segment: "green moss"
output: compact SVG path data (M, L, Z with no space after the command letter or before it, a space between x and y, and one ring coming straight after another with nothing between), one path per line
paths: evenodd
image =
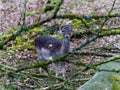
M0 0L4 3L8 0Z
M93 9L90 11L90 15L94 15L96 11L96 9Z
M68 3L68 6L72 8L72 7L76 6L76 3Z
M30 34L33 33L37 33L41 30L42 30L43 27L39 26L41 27L35 27L35 28L28 31Z
M12 46L8 47L8 49L10 49L14 51L14 50L18 50L21 51L25 49L34 49L33 42L32 38L31 40L29 40L29 36L30 38L31 36L36 34L37 33L41 30L42 30L42 27L37 27L35 28L30 30L25 34L22 35L21 33L21 35L16 37L14 41L12 42ZM10 34L8 33L2 33L0 40L0 44L2 44L3 43L5 39L7 39L12 36L13 32L12 34L12 30Z
M4 41L0 41L0 46L3 42Z
M54 5L49 5L45 8L45 12L49 11L53 9L54 9Z
M52 10L53 10L57 3L57 1L55 0L51 0L50 3L47 4L45 9L43 10L46 12Z
M36 13L42 14L44 11L44 10L39 8L39 9L36 10Z
M29 44L30 43L25 43L27 44L19 45L18 46L18 50L22 51L26 49L34 49L34 46Z
M55 35L51 35L52 37L62 39L62 36L60 35L53 34Z
M18 26L14 26L14 27L11 28L11 27L8 28L9 32L7 33L12 33L16 32L16 31L18 28Z
M22 38L23 37L20 36L16 37L15 41L17 45L18 43L19 45L22 44Z
M33 44L32 46L33 40L29 40L29 41L23 44L23 41L22 44L14 45L8 48L10 50L17 50L22 51L26 49L34 49L34 48Z
M33 17L35 14L31 12L29 12L25 14L27 15L25 16L28 16Z
M73 20L73 28L80 28L82 25L83 27L83 25L81 21L82 20Z
M120 29L109 31L105 29L104 30L104 31L99 34L99 37L107 36L120 34Z
M81 2L78 3L79 6L83 6L83 3Z
M10 38L13 34L13 32L14 34L17 29L18 28L14 26L13 28L8 28L10 27L6 28L10 31L6 33L7 32L3 32L0 36L0 40L4 40ZM0 43L1 45L1 41Z
M6 55L6 52L4 51L3 50L0 54L0 58L5 55Z
M8 34L4 33L2 35L2 39L6 39L12 36L12 34Z
M96 0L85 0L88 2L94 2Z
M112 85L112 90L120 90L120 76L116 75L112 75L109 77L109 81Z
M79 7L83 6L83 3L82 2L76 3L77 2L73 3L68 3L68 6L72 8L72 7L81 6Z

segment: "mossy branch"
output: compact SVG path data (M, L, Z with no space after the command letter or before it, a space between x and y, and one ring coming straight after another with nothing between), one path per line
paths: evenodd
M23 77L28 77L26 76L27 75L29 74L29 77L36 77L36 78L40 78L41 77L41 78L48 78L49 77L49 75L44 75L44 74L36 74L36 73L32 73L32 72L25 71L25 72L23 71L21 73L19 73L17 75L20 75L22 77L23 76ZM10 74L11 75L12 74L12 76L15 76L17 74L15 73L18 69L4 64L0 64L0 70L5 70L5 71L8 70L8 74ZM64 81L64 79L58 77L51 76L51 78L59 80L59 81ZM44 67L43 65L45 64L43 62L40 62L44 64L38 64L37 62L34 66L35 68L38 68L39 67L39 65L42 65L42 67ZM30 66L26 68L27 69L27 68L32 68ZM25 68L23 68L24 70ZM5 69L2 68L5 68ZM46 67L45 67L46 68Z
M105 36L116 35L120 34L120 28L114 29L114 28L110 30L103 28L101 33L98 34L98 38L104 37ZM80 38L82 34L83 35L86 34L91 35L93 34L89 31L83 30L81 31L77 32L79 31L73 33L71 37L72 38L76 38L76 37ZM93 31L97 32L99 30L97 29Z
M27 69L37 68L41 68L40 67L44 69L45 71L49 71L47 69L47 65L58 62L65 61L65 56L61 56L61 57L54 58L53 60L44 61L40 62L37 62L30 66L27 66L23 68L16 70L16 72L20 72Z
M61 19L82 19L80 18L85 19L95 19L104 18L108 18L108 15L82 15L70 14L66 14L64 15L57 15L56 18ZM120 13L117 13L109 15L109 19L110 18L120 17Z
M7 69L12 71L16 71L17 69L10 66L4 64L0 64L0 69L3 68L7 68Z
M97 36L100 37L113 35L116 35L120 34L120 29L115 29L117 30L106 31L102 32Z
M117 61L120 62L120 56L117 56L113 57L110 59L96 64L92 64L88 66L86 66L86 68L82 71L85 71L91 69L96 69L96 67L100 66L100 65L108 63L113 61Z

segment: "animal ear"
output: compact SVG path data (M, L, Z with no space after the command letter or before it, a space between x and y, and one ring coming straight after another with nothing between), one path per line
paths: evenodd
M57 30L56 33L58 35L62 35L63 30L62 32L62 30Z
M70 21L66 23L66 26L68 26L70 31L72 30L72 21Z
M72 26L72 21L70 21L65 24L67 25Z
M68 21L70 22L66 23L66 25L62 27L61 31L62 30L63 33L65 29L66 31L67 29L71 31L72 29L72 21Z
M56 28L57 28L55 32L55 34L60 35L62 35L62 30L60 29L62 29L60 24L56 24Z

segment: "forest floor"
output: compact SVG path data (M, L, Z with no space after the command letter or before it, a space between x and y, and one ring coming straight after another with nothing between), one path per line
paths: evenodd
M68 58L72 61L72 60L77 61L82 61L85 63L89 64L103 61L119 53L120 46L120 35L114 35L116 36L112 36L100 38L91 43L81 50L77 52L76 53L76 54ZM62 15L67 13L68 14L70 13L80 15L103 15L107 14L112 6L114 0L69 0L65 0L58 14ZM6 2L4 2L1 0L0 3L0 35L5 34L6 36L8 32L12 32L9 30L13 30L10 28L17 28L17 24L18 25L22 23L21 20L22 13L24 10L24 0L15 0L17 1L10 0L6 0ZM20 51L16 49L16 50L9 49L6 51L3 53L3 49L2 51L1 49L0 52L4 54L2 55L4 56L0 56L0 63L5 64L9 65L8 66L21 67L28 65L32 65L34 61L35 62L36 62L37 56L34 48L31 50L27 49L29 48L27 46L24 50L20 50ZM47 16L45 15L39 14L38 11L40 8L44 8L43 4L41 2L45 1L43 0L29 0L27 4L27 9L26 14L27 12L26 22L25 20L26 25L30 25L36 22L36 21L39 17L44 18ZM66 66L67 70L67 76L71 78L72 78L72 75L81 70L82 70L83 67L74 66L73 64L69 64L69 62ZM107 21L106 26L108 28L113 28L120 27L120 18L111 18L111 19ZM82 43L83 43L87 40L86 39L85 37L81 37L83 38L71 40L71 50L76 47ZM89 77L90 79L95 72L94 70L92 71L93 70L85 72L80 72L81 76L78 76L74 79L79 78L86 78ZM116 3L114 9L112 13L115 13L120 12L120 0L116 0ZM18 40L20 39L18 37L17 40L18 41L23 44L23 42L25 43L30 40L29 36L26 36L30 34L25 33L27 34L20 37L25 38L25 40L23 39L21 39L25 41ZM61 23L65 21L66 23L66 20L57 20L55 21L51 21L51 23L44 24L44 26L48 26L52 25L56 22L57 23ZM109 48L111 48L112 46L112 52L109 52ZM36 69L33 69L29 71L35 72ZM79 82L78 84L73 87L77 87L79 86ZM9 44L12 45L10 44L14 43L12 40ZM94 52L94 55L91 55L91 52ZM73 33L75 29L76 31L76 28L73 28ZM80 30L78 27L77 30ZM29 38L29 39L26 40L26 38ZM45 83L49 83L47 82L42 82ZM33 44L29 46L33 46ZM114 52L118 52L118 53L114 53ZM17 43L15 41L15 44L14 45ZM90 38L90 36L87 37ZM106 55L108 56L103 56ZM42 85L45 86L47 85ZM1 35L0 37L1 39ZM82 52L82 56L81 54Z
M112 6L114 0L75 0L73 1L69 0L65 0L62 6L60 12L59 10L59 14L70 13L81 15L92 15L90 14L100 15L107 14L109 10ZM19 0L15 1L11 0L4 0L7 2L2 2L2 0L0 2L0 31L1 32L6 32L8 29L9 28L17 25L20 21L21 13L24 9L24 0ZM27 9L26 13L29 14L27 13L31 12L31 14L36 14L30 17L31 16L27 16L26 18L26 24L28 25L34 23L38 18L40 14L35 10L37 10L44 7L42 3L41 2L45 1L43 0L29 0L27 4ZM120 1L118 0L116 0L116 5L115 3L114 10L111 12L115 13L113 12L120 12ZM44 15L42 16L41 14L41 18L45 17L44 16Z

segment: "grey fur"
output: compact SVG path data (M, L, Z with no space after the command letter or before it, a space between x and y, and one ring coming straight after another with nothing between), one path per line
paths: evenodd
M38 56L38 60L41 61L46 60L50 60L56 57L61 56L65 54L69 51L70 45L70 38L71 24L69 24L67 25L62 28L63 34L63 39L59 39L51 37L47 35L42 36L35 39L35 46ZM63 77L65 76L65 64L63 61L62 65L62 69ZM58 64L55 63L54 65L56 74L57 77L58 75Z

